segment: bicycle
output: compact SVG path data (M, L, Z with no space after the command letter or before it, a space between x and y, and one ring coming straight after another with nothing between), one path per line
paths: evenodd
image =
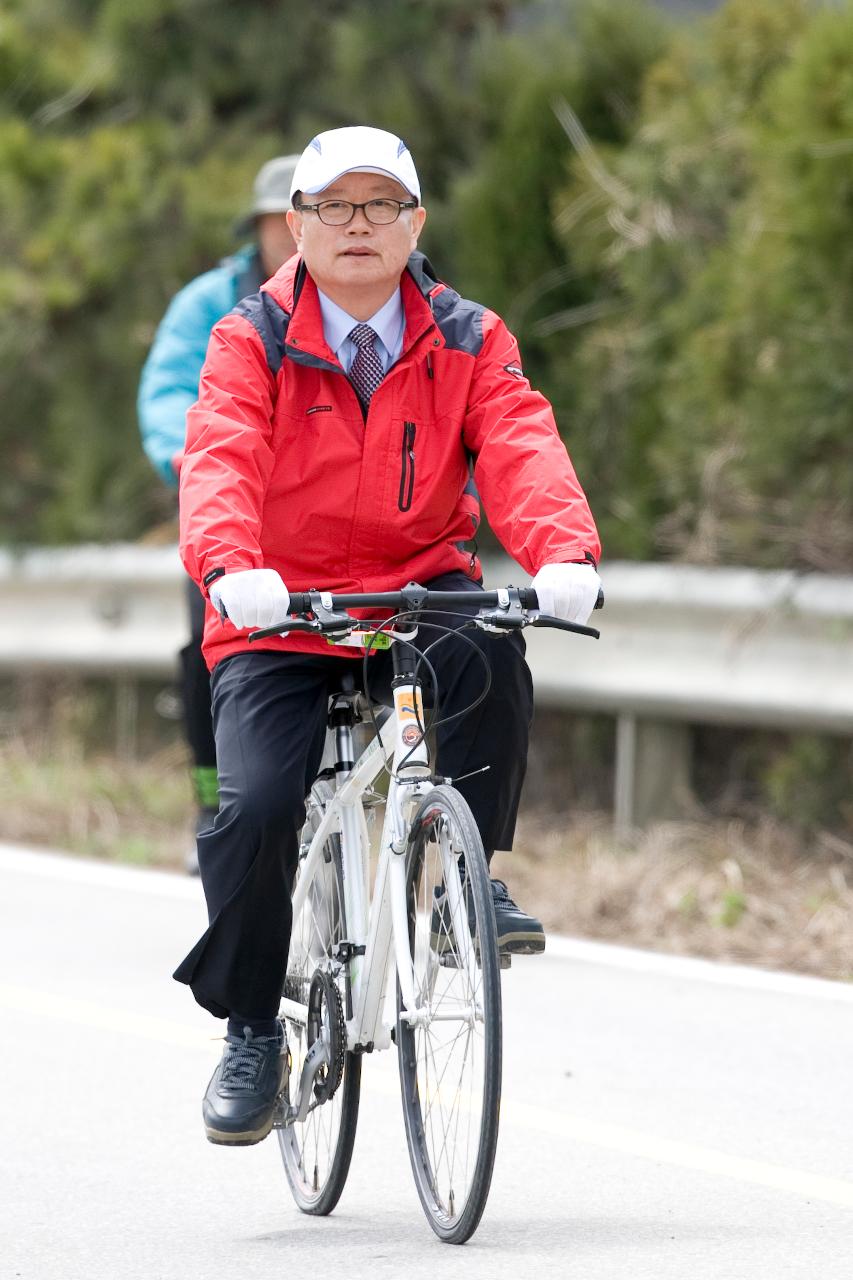
M437 716L425 717L421 667L429 667L429 645L422 654L413 648L414 628L433 627L442 633L451 629L426 620L425 614L471 605L471 592L434 592L412 583L399 592L339 595L315 591L291 595L289 622L252 633L250 640L307 630L364 650L366 690L371 649L391 647L393 708L376 708L347 669L329 704L326 747L320 772L308 795L293 897L293 925L280 1015L285 1022L290 1062L275 1118L286 1176L298 1207L307 1214L326 1215L336 1207L348 1174L357 1125L362 1061L365 1054L397 1046L406 1138L417 1191L430 1226L444 1242L463 1244L477 1228L488 1198L497 1144L502 1060L500 965L488 869L476 822L451 778L437 778L431 770L428 734ZM506 634L526 626L549 626L598 638L597 630L538 615L535 591L510 587L477 595L479 610L466 624ZM383 801L374 784L387 771L387 795L373 893L370 899L368 812ZM354 757L354 727L369 719L375 736L356 761ZM383 1017L391 960L397 978L394 1023ZM351 616L349 609L393 611L391 618L375 623Z

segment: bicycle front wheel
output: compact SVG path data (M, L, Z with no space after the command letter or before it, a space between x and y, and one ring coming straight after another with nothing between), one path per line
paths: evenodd
M481 1219L490 1187L497 1144L502 1062L500 969L490 882L480 835L467 803L452 787L438 786L424 798L413 821L407 855L407 906L416 1009L405 1010L399 983L396 1032L407 1143L418 1193L430 1225L443 1241L460 1244L469 1239Z
M278 1131L285 1172L296 1204L305 1214L326 1215L334 1209L342 1193L349 1170L355 1138L360 1098L361 1057L345 1051L341 1062L329 1068L336 1073L337 1085L325 1078L315 1086L315 1094L325 1095L331 1087L331 1095L322 1102L316 1095L304 1123L295 1122ZM338 989L337 1016L351 1017L351 995L347 969L334 958L337 945L346 938L346 929L340 837L332 834L325 845L322 860L306 894L301 912L293 921L285 982L285 995L306 1005L313 976L319 969ZM306 1055L311 1047L308 1027L286 1018L285 1025L292 1059L288 1087L288 1101L293 1103ZM334 792L326 781L316 781L307 800L307 816L301 844L306 849ZM323 1024L337 1012L324 1003L319 1034L327 1035L331 1029Z

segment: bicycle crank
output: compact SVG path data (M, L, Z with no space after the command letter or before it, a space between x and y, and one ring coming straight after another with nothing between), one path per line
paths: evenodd
M307 1052L304 1060L294 1101L285 1107L280 1123L283 1127L304 1121L312 1107L326 1103L334 1094L342 1081L346 1046L346 1026L341 994L330 973L317 968L312 978L309 991L306 1034Z

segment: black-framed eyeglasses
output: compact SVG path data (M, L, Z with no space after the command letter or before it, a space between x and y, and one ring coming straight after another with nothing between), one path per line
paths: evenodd
M417 209L417 200L403 201L391 198L377 198L364 203L354 203L349 201L329 199L315 204L299 203L296 207L299 212L315 212L322 223L331 226L343 226L351 222L357 210L363 210L367 221L375 225L385 225L393 223L397 220L402 210Z

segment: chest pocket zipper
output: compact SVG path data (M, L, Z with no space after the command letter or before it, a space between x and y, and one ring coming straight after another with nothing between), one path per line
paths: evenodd
M400 487L398 501L399 511L404 512L409 510L412 504L415 476L415 455L414 446L416 430L416 424L412 422L405 422L403 427Z

